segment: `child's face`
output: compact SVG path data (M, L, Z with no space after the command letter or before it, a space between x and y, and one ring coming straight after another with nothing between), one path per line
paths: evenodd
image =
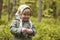
M21 17L23 21L29 21L30 15L30 9L25 9L22 14Z

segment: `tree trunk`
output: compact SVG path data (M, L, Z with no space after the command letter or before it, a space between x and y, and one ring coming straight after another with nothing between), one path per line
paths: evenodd
M11 14L10 5L10 0L8 0L8 22L11 18Z
M38 22L42 21L41 20L42 14L42 0L39 0L39 6L38 17Z
M15 9L16 4L16 0L12 0L12 6L13 6L11 14L11 20L13 16L15 14L16 8Z
M56 3L57 2L53 1L53 15L55 19L57 17L56 12Z
M0 20L1 18L2 13L1 10L2 12L3 1L4 0L0 0Z

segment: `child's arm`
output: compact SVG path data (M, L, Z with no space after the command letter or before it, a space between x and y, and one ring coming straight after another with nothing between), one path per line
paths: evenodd
M10 32L14 35L20 35L21 34L21 30L22 28L17 27L17 20L14 20L11 24L10 28Z
M36 30L33 24L32 27L32 31L33 31L32 35L34 36L36 34Z

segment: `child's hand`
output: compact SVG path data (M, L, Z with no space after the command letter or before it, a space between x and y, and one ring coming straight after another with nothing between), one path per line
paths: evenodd
M26 33L27 29L26 28L22 28L22 32L25 33Z
M32 29L27 29L27 33L29 34L33 33Z

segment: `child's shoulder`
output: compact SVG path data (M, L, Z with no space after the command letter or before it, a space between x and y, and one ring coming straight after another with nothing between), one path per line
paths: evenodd
M11 21L14 23L18 22L20 21L15 19Z

